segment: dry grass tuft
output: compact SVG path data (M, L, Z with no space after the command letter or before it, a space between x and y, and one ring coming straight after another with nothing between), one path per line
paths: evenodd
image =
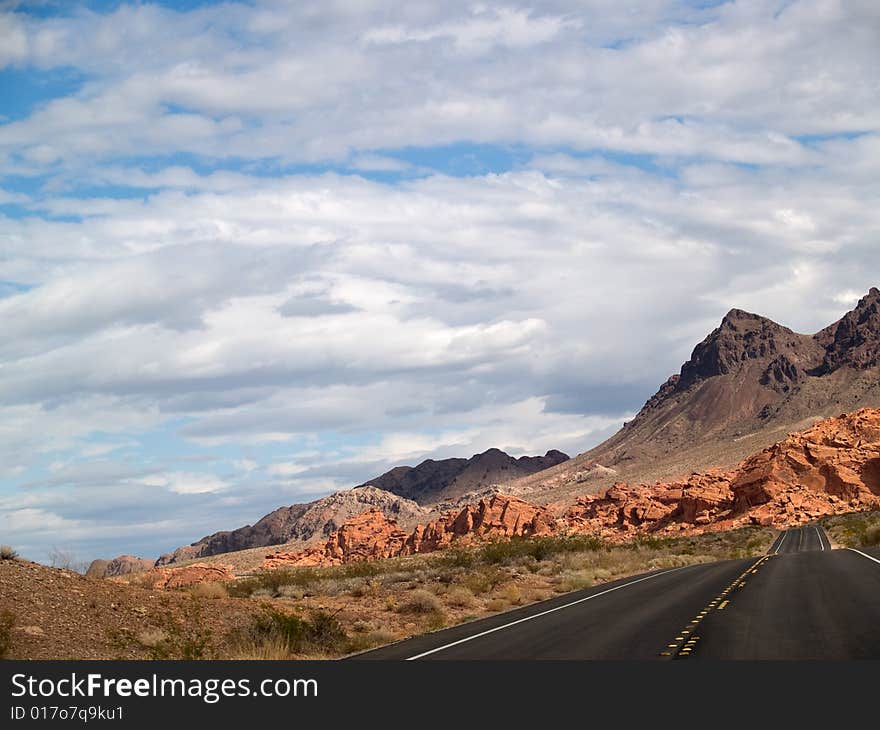
M188 592L195 598L212 600L221 599L228 597L228 592L226 586L220 582L208 582L193 585Z
M472 591L468 587L461 585L450 587L446 592L443 597L446 604L452 607L459 608L472 608L477 605L477 601Z
M423 589L415 589L401 601L396 610L400 613L415 614L422 614L441 613L443 608L441 601L435 594Z
M0 612L0 660L5 659L11 647L12 641L12 633L16 622L16 618L14 614L7 610Z

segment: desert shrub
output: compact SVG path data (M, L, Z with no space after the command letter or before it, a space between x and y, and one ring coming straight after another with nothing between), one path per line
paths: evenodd
M358 636L351 640L350 650L354 652L365 651L369 649L391 643L395 641L397 637L393 633L383 630L375 630Z
M444 567L455 568L468 568L474 565L476 561L476 556L473 550L469 550L458 547L454 547L441 552L435 561L437 565Z
M157 628L152 628L143 630L137 633L136 638L138 643L143 647L153 649L165 641L169 638L167 634L164 630Z
M277 639L266 639L259 641L251 641L239 642L231 652L229 658L235 660L262 660L269 661L286 660L291 658L291 653L289 645L285 641Z
M309 620L275 608L268 604L263 604L260 613L254 617L250 630L250 637L253 641L253 645L286 645L288 653L321 653L330 654L343 653L348 649L349 641L347 634L335 615L322 611L312 613Z
M825 518L822 523L831 538L840 545L847 547L857 547L861 545L879 544L880 538L877 534L877 526L880 526L880 513L875 512L851 513Z
M495 598L486 603L486 609L491 612L499 612L505 610L507 607L507 603L501 598Z
M311 614L310 623L309 641L312 647L324 653L334 653L346 650L348 643L348 636L341 624L334 614L323 611L316 611Z
M476 605L476 600L473 591L465 586L460 585L451 587L444 595L445 603L456 608L470 608Z
M330 572L335 574L341 578L362 578L375 576L385 571L385 569L379 561L357 561L331 569Z
M469 571L462 576L460 580L460 584L468 588L473 594L478 596L486 593L492 590L498 585L507 579L506 573L502 570L493 566L488 566L481 569Z
M442 609L424 615L424 618L421 627L423 631L427 632L439 630L446 626L446 614Z
M280 597L298 600L302 599L306 594L306 590L300 586L290 585L280 587L278 592ZM271 593L264 590L263 595L266 597L271 597ZM258 593L254 593L254 597L257 597Z
M590 535L572 535L570 536L548 536L528 538L514 538L506 540L498 540L488 543L481 548L478 555L481 562L488 564L507 564L517 560L530 559L540 562L562 553L583 552L595 551L604 548L603 540Z
M18 553L12 546L8 545L0 545L0 560L16 560L18 557Z
M0 613L0 659L5 659L11 647L13 630L16 620L15 615L7 609Z
M561 575L557 587L559 591L565 593L581 590L592 586L594 582L592 573L588 571L570 571Z
M647 535L640 535L633 540L626 544L626 546L633 550L644 548L652 550L660 550L667 546L672 541L667 538L663 538Z
M523 596L520 587L515 583L511 582L500 589L499 593L499 597L506 601L509 605L520 605L523 601Z
M381 592L381 582L375 578L371 580L360 580L351 588L350 593L353 597L363 597L370 596L375 598L379 596Z
M193 585L189 590L190 594L195 598L200 599L220 599L225 598L229 595L226 586L221 582L206 582Z
M157 621L152 636L156 639L153 646L141 644L147 651L149 658L159 660L169 659L190 660L200 660L209 658L209 648L214 635L203 619L202 607L198 600L194 597L183 606L179 616L169 609Z
M87 565L77 559L75 552L71 550L53 546L48 555L51 567L82 573L84 573Z
M321 578L313 568L298 568L290 570L279 569L262 571L248 578L240 579L227 584L228 595L239 597L248 597L259 594L279 597L283 586L297 586L304 589L312 586Z
M439 598L434 594L426 590L420 589L415 589L401 602L397 608L398 613L424 614L437 613L442 612L442 604Z

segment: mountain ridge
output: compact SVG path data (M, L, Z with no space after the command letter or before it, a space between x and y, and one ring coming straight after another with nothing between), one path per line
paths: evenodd
M561 465L507 485L512 493L543 501L567 500L586 490L600 491L619 479L634 482L655 481L714 466L727 467L794 432L825 418L864 407L880 407L880 290L873 286L851 311L813 335L800 334L761 315L732 308L713 331L695 347L690 358L646 402L638 414L604 442Z

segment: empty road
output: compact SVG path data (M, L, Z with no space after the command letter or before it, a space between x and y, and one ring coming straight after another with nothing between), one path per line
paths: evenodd
M880 659L880 549L833 550L822 528L810 525L782 532L765 556L664 570L623 579L438 632L417 637L352 657L356 660L523 660L546 659L590 660L803 659Z

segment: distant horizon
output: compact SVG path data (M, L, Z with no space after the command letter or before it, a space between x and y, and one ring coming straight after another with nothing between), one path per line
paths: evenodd
M480 453L494 446L514 456L560 450L573 457L604 441L634 414L732 307L756 312L798 332L814 332L841 317L874 285L880 265L880 103L875 76L880 8L802 0L763 3L654 0L635 12L608 0L489 3L302 5L263 0L252 2L91 0L31 3L0 2L0 322L0 541L43 563L55 547L84 560L127 553L155 556L220 529L232 529L285 504L308 502L405 464Z

